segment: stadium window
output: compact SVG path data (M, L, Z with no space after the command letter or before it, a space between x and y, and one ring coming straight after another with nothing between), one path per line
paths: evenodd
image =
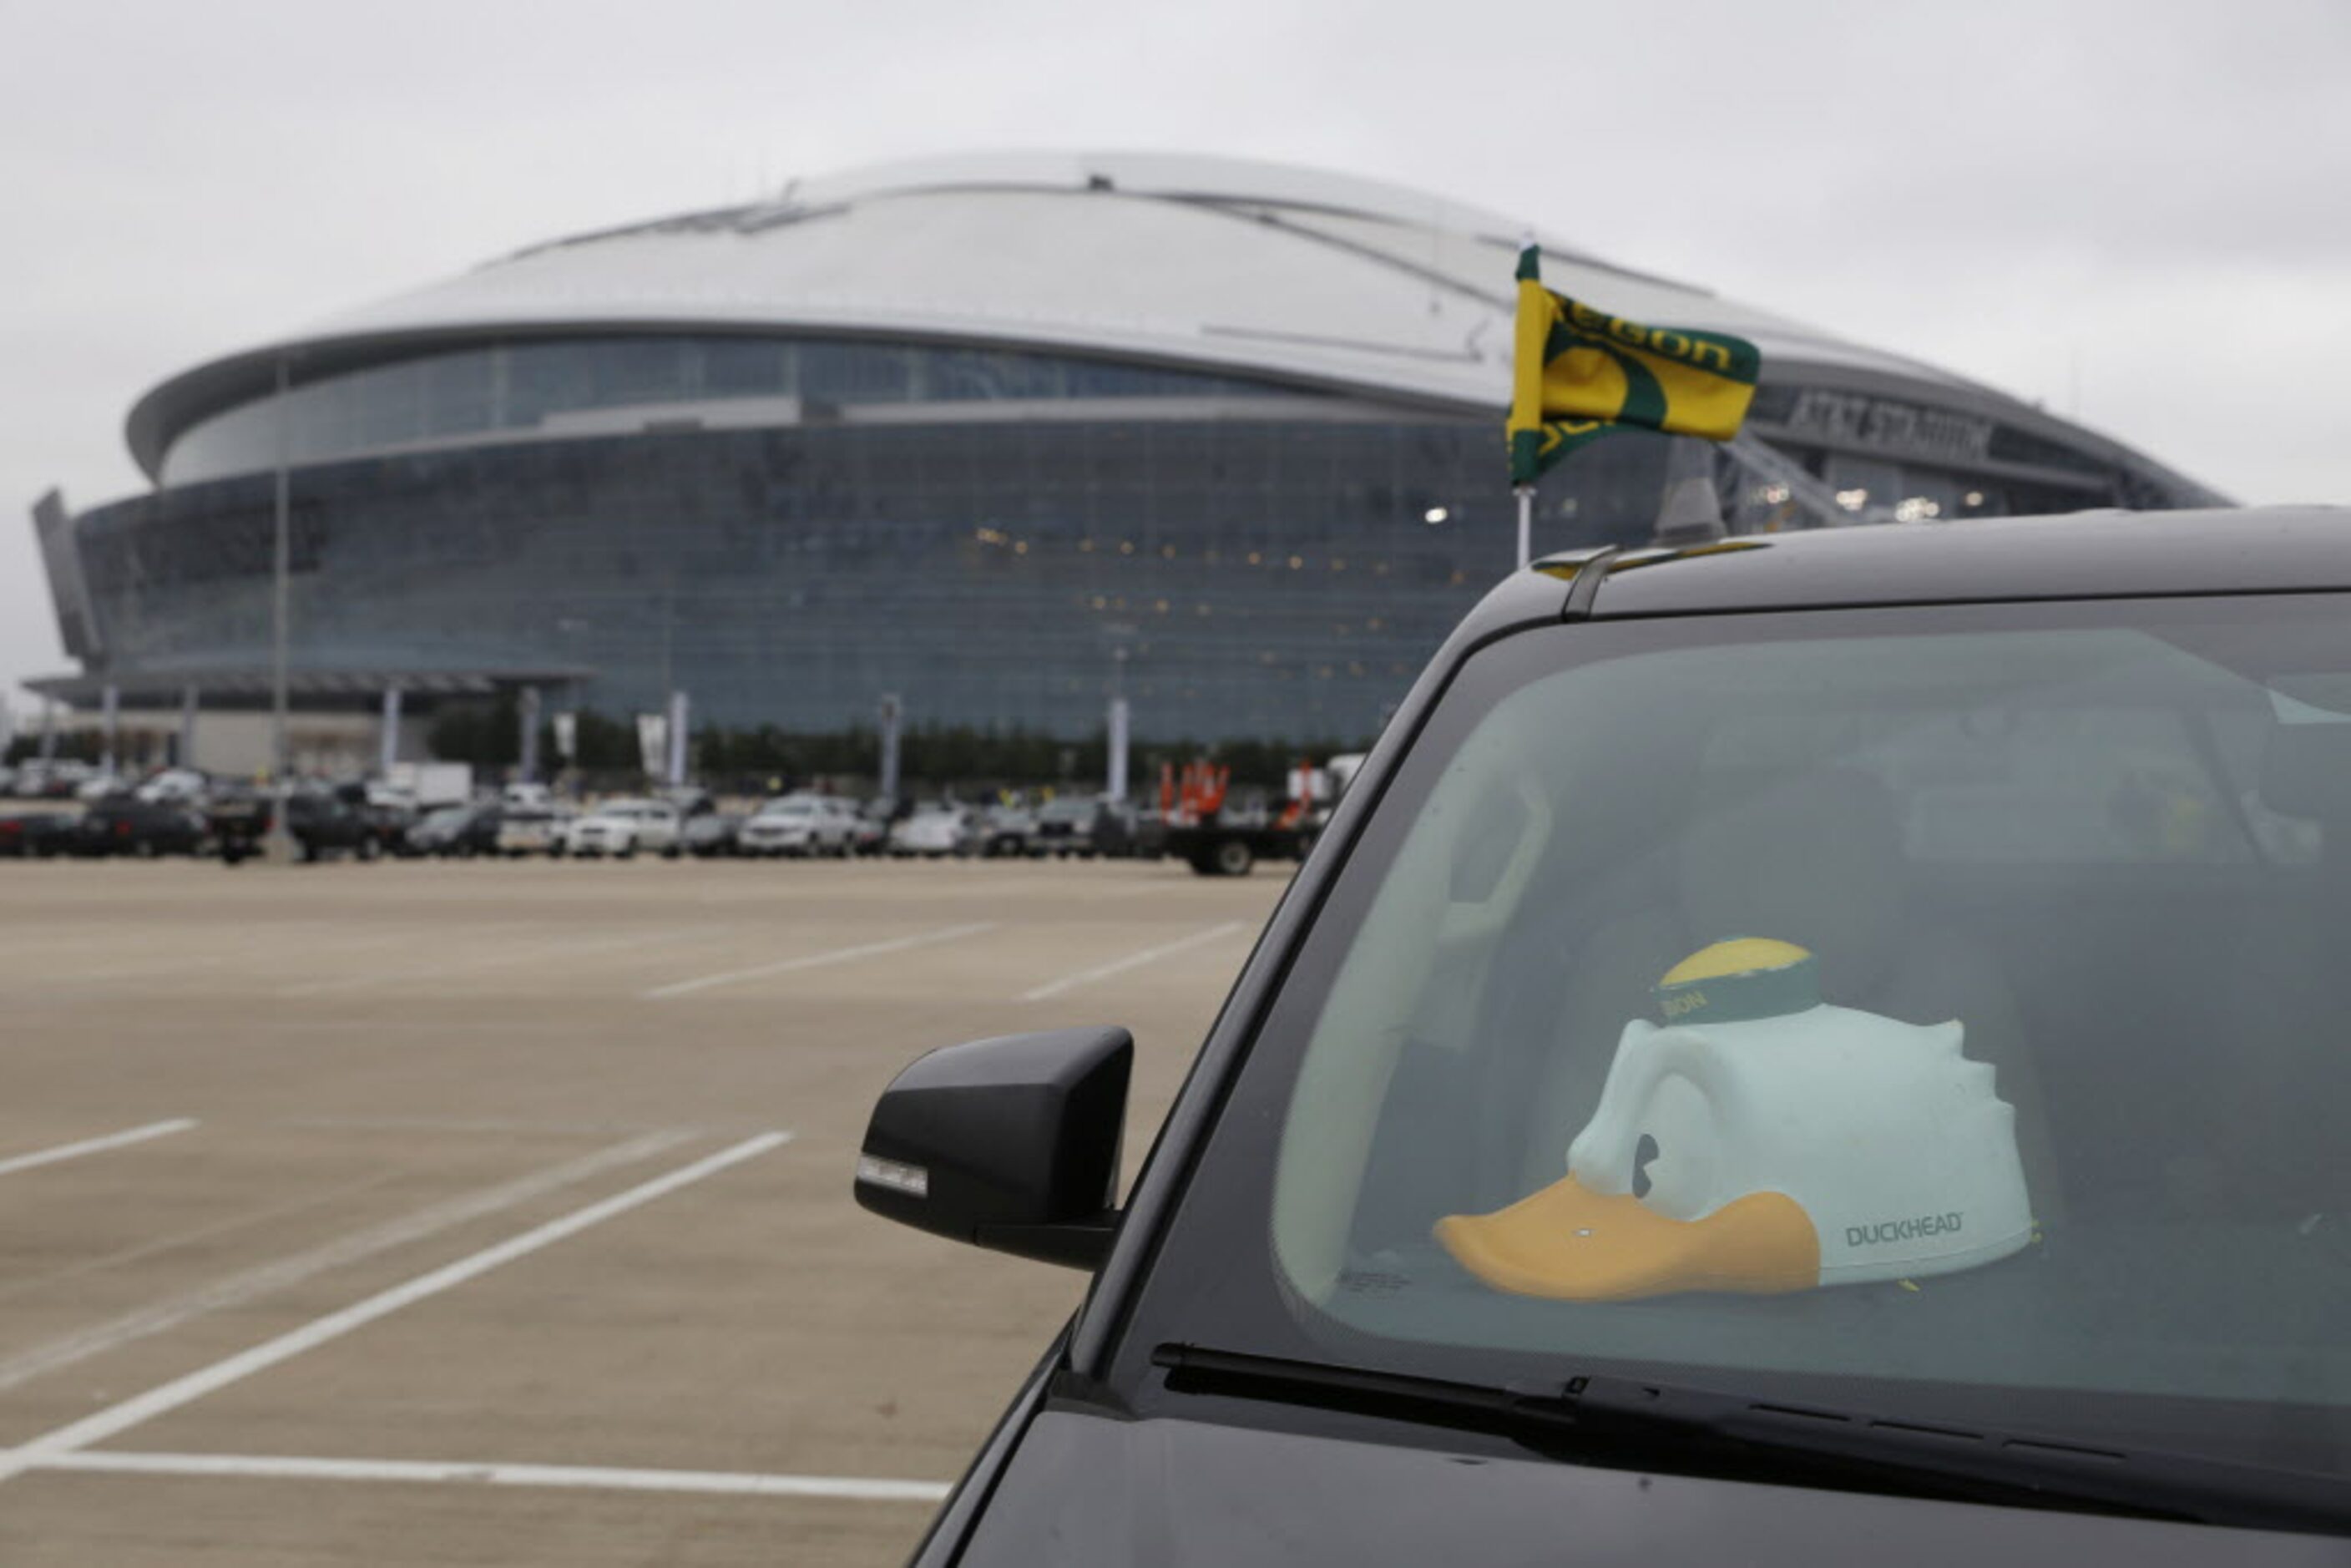
M704 392L709 396L721 398L785 394L789 388L785 347L774 341L747 338L704 340L700 345L701 378Z
M845 342L817 341L799 345L799 392L803 397L828 402L852 404L906 402L911 392L911 353L903 348Z

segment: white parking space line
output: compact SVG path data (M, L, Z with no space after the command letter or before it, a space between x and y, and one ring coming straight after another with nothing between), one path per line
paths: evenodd
M523 1464L386 1460L99 1450L37 1455L23 1468L105 1473L399 1482L576 1489L937 1503L952 1490L948 1483L867 1478Z
M149 1124L110 1134L83 1140L0 1160L0 1176L130 1145L188 1130L199 1124L195 1119L179 1118Z
M1019 999L1024 1001L1043 1000L1207 944L1247 928L1242 921L1227 921L1183 938L1147 948L1106 964L1072 973L1023 993Z
M790 1134L773 1131L744 1141L378 1293L237 1354L53 1430L0 1455L0 1480L105 1440L395 1312L789 1142Z
M320 1274L498 1212L613 1167L649 1158L689 1139L690 1133L666 1131L639 1137L497 1186L431 1205L418 1211L246 1270L0 1359L0 1392L131 1342L162 1333L202 1315L235 1307Z
M994 929L996 922L977 922L942 928L906 936L818 953L753 967L722 972L657 987L639 993L641 999L654 1000L690 994L729 984L825 967L963 938Z

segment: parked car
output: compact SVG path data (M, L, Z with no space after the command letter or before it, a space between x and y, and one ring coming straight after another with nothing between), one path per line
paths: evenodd
M18 765L15 787L22 799L74 799L79 789L95 776L97 769L90 764L73 759L54 758L47 760L34 758Z
M1026 856L1037 827L1037 816L1024 806L998 805L981 809L975 828L976 852L987 859Z
M601 803L576 821L565 839L571 855L580 858L632 858L641 851L676 854L684 820L680 808L671 802L646 799L622 799Z
M554 848L572 813L553 804L535 807L517 806L509 802L501 809L494 843L496 852L512 859L554 852Z
M793 856L846 856L851 854L857 814L851 802L811 794L794 794L766 801L744 822L737 839L742 854L768 857Z
M1064 798L1049 802L1038 813L1036 831L1029 843L1029 853L1066 857L1123 856L1133 852L1134 833L1130 813L1115 803L1096 798Z
M1092 1272L1092 1287L934 1524L918 1564L1768 1562L2334 1563L2351 1551L2351 1054L2340 1047L2351 982L2339 951L2351 881L2351 514L2282 508L1885 527L1550 558L1506 580L1472 612L1412 690L1270 920L1123 1204L1118 1183L1133 1040L1118 1027L1070 1028L951 1047L910 1066L876 1104L853 1184L866 1207L944 1236Z
M118 796L94 803L82 812L68 842L71 853L83 856L153 858L165 854L195 853L208 839L205 819L183 805L142 801L129 796Z
M887 849L890 821L887 802L869 801L856 807L851 827L851 841L852 852L861 857L882 855Z
M253 784L241 780L217 782L207 797L203 810L212 848L225 865L234 867L245 860L261 854L272 814L270 798Z
M678 859L687 852L695 824L722 815L714 797L702 788L696 786L674 789L661 796L678 810L679 816L677 831L669 843L662 846L659 852L664 858Z
M68 810L17 810L0 816L0 857L45 859L70 852L78 831L78 814Z
M977 811L968 806L925 804L891 828L887 842L889 854L900 858L943 858L949 855L967 856L978 849L980 824Z
M374 860L384 849L386 828L366 800L363 789L356 784L339 787L298 789L288 794L286 806L287 831L298 846L301 860L314 861L342 853L365 862Z
M569 809L549 827L545 852L550 858L559 859L568 857L571 852L571 837L580 823L592 811L592 808L576 807Z
M127 779L117 772L99 770L89 773L71 789L71 798L86 803L130 796L133 787Z
M413 856L469 859L496 852L498 831L503 819L503 809L492 801L447 806L430 811L405 832L402 852Z
M684 828L683 849L697 858L708 859L733 856L741 853L739 835L747 818L743 813L713 810L688 818Z
M507 782L499 792L500 803L511 811L552 810L557 803L551 788L547 783L527 780Z
M211 781L206 775L196 769L174 767L159 769L140 782L131 792L141 801L199 805L210 791Z
M367 803L372 808L391 808L404 810L412 821L421 817L425 809L413 788L380 779L365 782L364 791Z
M368 823L379 854L394 855L402 853L408 835L423 815L413 800L381 791L377 786L362 786L347 789L344 798L360 810Z

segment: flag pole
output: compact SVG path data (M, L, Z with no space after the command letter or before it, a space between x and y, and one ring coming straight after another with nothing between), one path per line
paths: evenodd
M1513 487L1517 502L1517 566L1520 570L1527 568L1531 560L1531 534L1535 486L1531 485L1520 485Z

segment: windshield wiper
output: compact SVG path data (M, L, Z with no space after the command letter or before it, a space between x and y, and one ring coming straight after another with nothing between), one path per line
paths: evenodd
M1153 1353L1171 1391L1295 1405L1500 1437L1545 1454L1620 1468L1923 1495L2005 1505L2093 1510L2220 1525L2351 1533L2351 1490L2339 1476L2272 1469L2189 1456L1917 1421L1627 1378L1579 1376L1545 1387L1482 1385L1168 1343Z

